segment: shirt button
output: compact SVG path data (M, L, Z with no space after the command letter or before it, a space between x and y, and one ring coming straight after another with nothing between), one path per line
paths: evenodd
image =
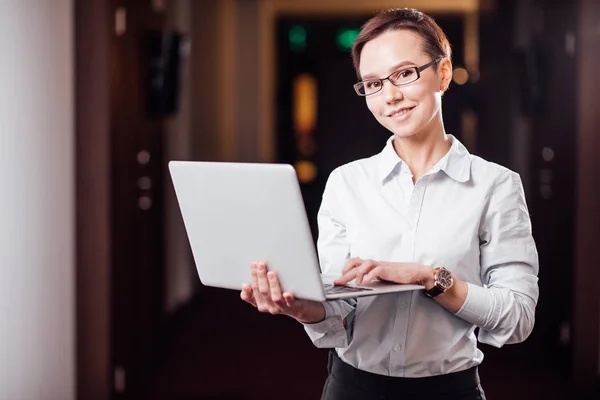
M398 352L399 351L403 348L402 347L400 344L398 344L394 346L394 351Z
M408 306L407 302L403 302L400 307L401 311L402 311L406 310Z

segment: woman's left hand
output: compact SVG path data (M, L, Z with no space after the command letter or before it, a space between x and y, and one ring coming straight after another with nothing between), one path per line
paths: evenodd
M342 276L333 282L337 285L342 285L356 278L355 284L359 285L376 279L404 284L414 284L423 285L427 288L433 287L433 268L422 264L399 262L389 262L370 260L365 260L356 257L349 260L346 264L342 271Z

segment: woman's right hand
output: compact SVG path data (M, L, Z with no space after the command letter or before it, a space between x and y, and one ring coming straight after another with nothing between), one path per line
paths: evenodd
M265 262L256 262L251 264L251 285L244 284L240 296L245 301L257 308L261 312L267 312L275 315L280 314L287 315L303 323L314 323L319 322L325 319L325 310L323 306L320 302L298 299L295 298L292 293L282 292L278 278L274 271L268 271Z

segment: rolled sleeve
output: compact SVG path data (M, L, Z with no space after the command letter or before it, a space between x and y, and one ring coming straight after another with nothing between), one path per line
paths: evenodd
M531 230L531 225L520 178L516 173L507 170L498 180L490 197L488 209L482 222L480 254L481 274L483 287L468 282L468 294L463 306L455 315L479 327L479 341L497 347L507 344L522 342L531 334L535 320L535 310L539 296L538 279L537 275L539 270L538 256Z
M340 300L338 301L330 301L322 303L325 309L326 315L324 320L320 322L311 324L303 323L306 332L315 345L320 348L341 348L346 347L351 339L350 335L351 329L351 318L354 313L354 306L346 301Z
M500 313L499 303L495 303L493 295L485 288L475 285L471 283L467 283L468 287L468 293L465 301L462 307L455 315L483 329L489 329L493 328L491 322L498 320Z

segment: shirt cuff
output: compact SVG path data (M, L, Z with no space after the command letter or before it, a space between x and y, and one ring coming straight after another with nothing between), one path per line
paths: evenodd
M334 310L328 302L322 302L325 309L326 315L324 320L316 323L303 323L306 332L315 345L320 348L324 348L347 347L349 340L349 331L345 329L343 320L341 316L334 313Z
M325 320L315 323L302 323L306 328L311 330L317 333L326 333L338 329L344 329L342 318L338 315L335 315L332 306L326 301L321 303L325 310Z
M467 296L463 305L455 314L456 316L485 330L492 329L499 317L500 313L500 309L494 300L493 293L489 290L483 287L472 284L467 282L468 288Z

